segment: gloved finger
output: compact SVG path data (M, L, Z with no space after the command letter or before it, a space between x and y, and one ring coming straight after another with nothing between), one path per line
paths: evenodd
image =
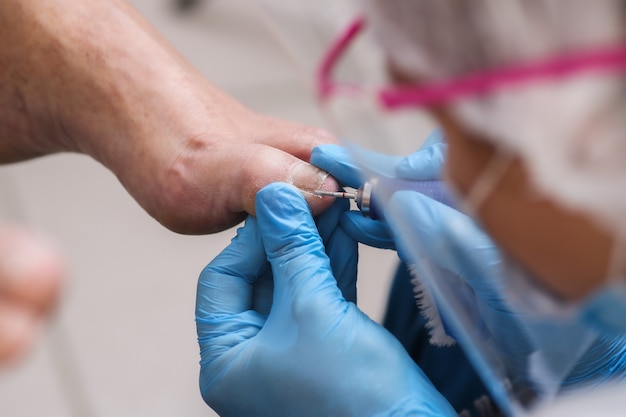
M403 158L396 166L396 175L400 178L419 180L431 180L440 179L445 158L446 148L445 137L443 129L439 128L432 131L424 142L416 152Z
M302 306L315 304L314 299L325 298L325 308L330 308L334 301L341 301L342 297L332 272L329 259L310 212L302 195L295 187L281 183L274 183L263 188L257 195L256 210L261 237L273 272L275 289L273 306L283 303Z
M370 172L389 177L394 175L394 171L395 167L402 158L372 152L355 146L348 148L336 145L320 145L313 149L311 156L311 164L320 168L328 172L336 178L341 185L354 188L358 188L364 183L363 172L364 167Z
M340 220L341 227L350 238L356 241L364 244L370 246L383 249L396 249L396 244L393 236L386 222L373 220L365 217L359 212L356 211L344 212Z
M363 182L362 174L360 169L352 158L347 148L337 145L322 145L314 148L311 154L311 164L318 167L334 176L342 186L346 186L356 188L360 187Z
M395 174L400 178L416 180L434 180L442 178L443 167L444 167L447 144L443 143L437 143L422 148L416 152L403 158L397 165L395 169Z
M418 193L410 191L399 191L393 195L388 210L389 214L387 219L399 245L400 256L411 263L420 262L424 256L440 267L465 278L468 283L473 286L488 282L493 276L494 269L500 262L500 253L489 237L475 225L471 218L451 208ZM472 261L459 256L460 252L471 254Z
M349 210L349 201L342 199L337 199L329 209L321 215L316 218L316 222L318 230L324 244L326 253L329 257L332 271L338 286L346 300L356 303L356 287L358 256L358 246L357 242L350 238L340 226L340 217Z
M196 316L199 321L210 318L216 315L230 315L240 313L252 309L253 285L257 279L268 267L258 228L257 220L249 215L244 226L238 230L236 236L227 247L212 261L205 268L200 275L197 289Z

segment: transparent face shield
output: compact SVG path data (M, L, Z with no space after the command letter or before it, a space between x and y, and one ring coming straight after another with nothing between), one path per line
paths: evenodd
M400 251L411 266L417 285L436 312L444 332L460 344L488 388L495 403L506 415L524 415L540 404L551 401L567 390L570 376L576 374L579 363L595 359L588 353L598 342L598 335L579 321L576 312L566 307L558 308L530 283L523 268L505 256L472 217L459 212L430 234L424 232L426 217L412 206L404 204L396 187L377 187L376 193L377 210L382 213L394 232ZM616 62L610 54L602 53L559 58L553 61L474 75L433 85L376 87L386 82L384 57L371 38L358 36L366 26L364 19L350 21L349 13L329 13L328 19L320 18L323 25L314 30L326 48L325 54L319 49L298 50L297 39L282 39L293 56L316 81L316 90L322 111L333 133L340 137L363 172L363 179L373 183L388 183L395 175L386 158L376 152L387 155L406 155L417 150L435 125L426 112L415 109L436 106L490 92L503 86L515 86L531 80L556 78L592 68L609 68ZM507 164L496 158L474 186L475 194L470 199L471 209L476 210ZM445 203L461 211L465 198L453 199ZM269 6L269 14L280 21L281 8ZM312 56L321 62L313 72L310 66ZM546 308L555 309L554 314L545 315ZM595 382L576 380L581 384ZM338 83L335 79L352 81ZM343 31L338 25L348 25Z

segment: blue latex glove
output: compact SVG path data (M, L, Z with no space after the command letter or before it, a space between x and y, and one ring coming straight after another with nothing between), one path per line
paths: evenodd
M257 219L249 217L229 246L204 269L198 283L196 318L201 355L200 386L204 400L222 416L312 416L453 416L457 415L414 363L397 340L343 297L338 287L345 278L353 284L353 269L334 274L320 234L327 234L326 226L317 228L299 190L284 184L271 184L257 194ZM273 292L266 290L273 281ZM324 213L317 224L323 224Z
M626 374L626 338L604 337L590 340L592 345L584 346L577 361L568 365L567 361L590 333L589 328L582 323L574 321L559 321L546 317L533 317L532 312L512 311L505 297L509 274L525 272L508 267L497 247L485 233L466 215L414 192L401 191L392 196L390 221L392 230L403 229L403 240L407 234L419 241L429 243L421 246L421 255L428 259L429 267L434 270L436 279L452 282L456 279L469 286L475 295L470 308L478 313L472 340L465 340L466 344L490 343L495 350L483 349L483 354L499 355L506 363L506 373L525 380L536 380L539 376L532 370L537 347L541 348L548 362L543 364L543 372L563 373L561 385L546 388L562 389L611 378L623 379ZM397 218L412 219L399 225L392 224ZM450 321L450 314L443 313Z
M528 379L529 357L536 342L543 346L554 346L554 352L546 352L554 361L555 370L566 369L565 363L558 363L565 345L569 351L579 345L579 335L587 333L585 327L574 324L564 327L546 322L532 322L513 314L502 297L504 281L501 253L489 238L465 215L415 192L405 191L396 193L392 199L388 216L391 229L376 226L376 222L358 217L357 213L341 216L341 225L352 237L377 247L392 247L387 240L402 242L408 235L421 242L428 242L420 256L427 256L429 265L419 262L455 284L458 298L466 308L466 323L473 326L473 339L487 340L502 353L507 364L506 372ZM613 376L621 377L624 372L626 345L625 340L606 337L596 341L583 355L562 383L564 387ZM446 150L440 131L435 131L418 152L401 159L374 154L370 158L373 164L377 159L381 161L382 172L389 176L418 180L440 179ZM336 146L321 146L314 150L312 162L333 174L341 183L354 187L361 186L360 169L352 160L347 150ZM416 258L411 255L410 245L400 244L400 257L410 263ZM396 218L412 219L411 221L393 224ZM445 318L444 323L455 319ZM456 333L447 329L448 334ZM474 344L475 340L465 342Z
M357 163L352 156L348 148L337 145L320 145L313 149L310 162L314 165L332 174L342 185L358 189L366 179L362 177L362 164L366 163L371 171L381 176L418 180L433 180L440 179L446 151L445 138L442 129L435 129L426 139L418 151L405 157L391 156L360 149L356 151L363 160Z
M391 178L397 178L415 180L436 180L441 178L441 173L445 157L446 148L444 135L442 129L436 129L429 136L418 151L405 157L390 156L359 149L358 153L362 160L357 163L353 158L350 150L344 147L336 145L321 145L313 149L310 162L314 165L328 172L336 178L341 185L348 187L357 188L361 187L366 179L362 175L361 165L366 163L369 169L379 175ZM357 210L343 214L340 220L343 229L354 239L367 245L387 249L396 249L395 241L386 223L381 221L374 221L361 215Z

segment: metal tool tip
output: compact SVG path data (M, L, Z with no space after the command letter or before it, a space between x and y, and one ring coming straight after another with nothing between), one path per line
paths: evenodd
M313 191L313 194L319 196L332 196L333 193L328 191L318 189Z
M351 193L343 192L342 191L338 192L322 190L313 190L313 194L318 196L322 196L340 198L344 198L353 199L355 198L355 194Z

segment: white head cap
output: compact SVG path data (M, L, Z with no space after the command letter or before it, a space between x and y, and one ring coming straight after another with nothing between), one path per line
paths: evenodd
M626 236L626 74L602 74L584 73L560 80L530 82L518 87L501 89L493 93L452 103L450 109L464 127L484 137L499 147L501 151L519 155L528 169L535 187L543 194L562 204L589 214L607 228ZM626 43L626 0L539 0L530 2L525 0L471 0L457 1L435 0L370 0L371 22L391 60L404 72L425 83L507 66L532 62L574 52Z

